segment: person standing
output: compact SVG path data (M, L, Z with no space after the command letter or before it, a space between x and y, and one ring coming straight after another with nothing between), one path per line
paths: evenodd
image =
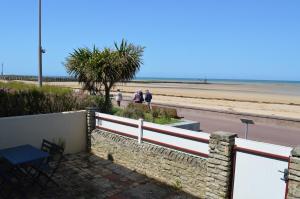
M119 105L119 108L122 100L122 92L121 94L120 89L117 89L116 99L118 107Z
M140 102L138 103L143 103L144 102L144 98L142 90L138 90L140 91L138 92L140 97Z
M140 103L141 99L140 101L140 96L139 91L136 91L134 95L133 100L135 103Z
M150 109L151 109L151 105L152 95L149 90L146 90L145 95L145 100L149 108Z

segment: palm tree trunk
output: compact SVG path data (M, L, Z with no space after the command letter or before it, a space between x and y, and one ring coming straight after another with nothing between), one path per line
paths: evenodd
M110 89L107 87L105 87L105 102L106 104L110 102Z
M110 88L106 86L105 87L104 92L105 90L105 94L104 98L105 96L105 101L104 108L103 112L108 113L110 112L112 107L110 106L112 106L110 98Z

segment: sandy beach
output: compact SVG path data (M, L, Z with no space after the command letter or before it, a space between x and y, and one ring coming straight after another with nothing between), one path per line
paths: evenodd
M185 105L203 108L236 112L278 116L292 118L300 119L300 84L223 84L215 83L217 84L167 83L139 83L131 82L129 83L122 83L116 85L112 90L121 89L125 97L129 99L132 97L134 92L139 89L143 90L148 89L153 93L153 102L177 105ZM64 86L74 88L80 88L80 84L73 82L53 82L45 84Z
M291 85L253 84L248 85L242 84L177 84L169 83L171 84L149 83L144 84L138 83L128 83L124 84L120 84L116 87L121 89L126 95L131 97L133 92L140 88L143 90L148 89L153 93L154 97L153 101L155 102L181 105L185 105L211 109L223 110L248 113L279 116L294 118L300 118L300 89L299 85Z

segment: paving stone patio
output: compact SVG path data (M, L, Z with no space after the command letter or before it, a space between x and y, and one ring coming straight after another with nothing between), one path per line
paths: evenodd
M55 181L61 186L59 187L49 184L47 190L42 192L37 187L35 190L31 190L28 197L36 199L44 198L46 199L51 198L66 199L70 198L91 199L95 198L124 199L139 199L137 198L150 199L163 198L168 199L193 198L195 197L169 186L168 186L146 176L137 173L122 166L115 164L111 161L105 160L95 155L87 153L80 153L73 155L67 155L62 163L60 168L55 176Z

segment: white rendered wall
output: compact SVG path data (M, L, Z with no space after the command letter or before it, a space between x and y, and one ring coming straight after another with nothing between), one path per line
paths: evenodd
M234 186L233 199L245 199L262 198L283 199L285 195L286 188L286 184L283 179L283 171L288 168L288 162L286 161L269 158L242 152L237 152L236 157L236 161L234 182ZM271 144L236 138L235 142L237 146L248 149L282 156L289 157L292 148Z
M66 144L65 153L74 153L84 151L86 146L86 111L73 111L71 112L66 112L46 114L32 115L24 116L8 117L0 118L0 149L26 144L30 144L34 146L39 148L41 145L42 139L46 139L50 141L60 138L64 140Z

